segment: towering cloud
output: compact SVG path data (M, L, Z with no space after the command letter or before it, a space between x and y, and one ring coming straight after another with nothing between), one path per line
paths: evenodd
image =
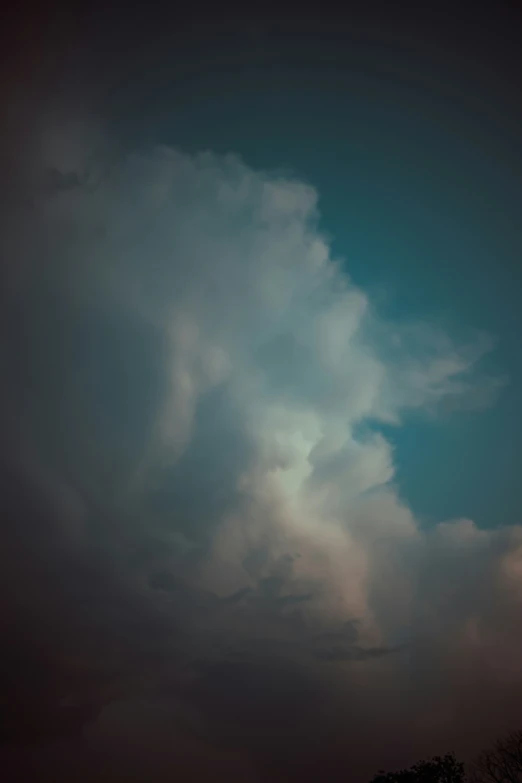
M190 155L166 147L129 155L117 153L91 129L48 133L3 199L2 404L2 608L7 708L3 732L8 743L60 738L59 751L23 751L27 764L44 757L57 776L79 761L64 738L84 728L91 768L123 755L127 737L135 735L164 771L181 764L198 780L212 773L195 766L194 754L208 753L223 776L240 779L338 779L370 773L380 764L451 743L466 751L469 738L519 718L522 639L517 622L522 596L522 530L478 530L470 520L446 521L429 530L422 530L395 487L393 449L385 434L409 412L490 402L499 382L480 373L477 362L492 345L482 334L460 345L429 323L402 324L384 321L344 270L350 263L334 259L320 229L315 189L299 181L251 169L236 156ZM370 740L376 749L369 760L360 748Z

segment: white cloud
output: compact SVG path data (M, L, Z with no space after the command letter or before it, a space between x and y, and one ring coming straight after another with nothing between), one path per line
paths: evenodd
M439 668L448 670L442 649L474 649L507 649L512 641L509 629L497 627L484 595L491 589L504 617L510 617L522 587L518 538L480 531L467 519L446 523L425 534L394 487L393 449L374 424L399 421L408 409L429 409L479 393L486 400L495 382L477 373L476 362L489 346L487 340L461 346L430 324L397 325L380 320L364 292L352 283L318 228L317 193L308 185L252 170L235 156L187 155L177 150L159 149L124 159L65 190L58 188L37 197L30 213L20 214L4 240L35 272L17 280L16 298L26 306L39 297L41 285L94 319L104 311L151 329L160 351L163 385L142 439L118 444L115 458L125 466L110 480L118 482L114 512L170 551L168 540L204 542L198 559L189 545L187 558L168 561L191 584L198 583L223 595L242 587L256 588L290 552L292 559L280 579L290 588L312 590L314 599L303 604L302 614L313 631L358 619L359 643L387 645L407 637L413 643L411 677L421 689L432 642L439 651ZM115 417L97 420L104 397L88 429L65 435L64 460L78 463L74 493L89 495L84 456L98 439L100 463ZM46 142L48 161L58 167L93 160L81 146ZM86 374L87 389L71 385L71 408L81 420L98 380ZM143 419L139 395L127 422ZM117 407L136 388L119 385ZM147 379L123 366L134 387ZM40 258L27 257L27 235ZM63 411L51 408L58 426ZM101 339L95 349L103 356L106 347ZM504 664L520 672L512 657ZM394 676L405 675L400 662ZM47 373L57 371L50 360Z

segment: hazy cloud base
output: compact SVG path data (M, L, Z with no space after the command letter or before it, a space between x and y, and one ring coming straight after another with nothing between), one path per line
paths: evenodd
M312 186L273 173L253 171L236 156L190 155L167 147L123 156L93 128L52 128L30 145L4 182L2 221L2 490L2 616L5 761L77 779L182 775L182 780L282 780L353 779L421 752L471 749L474 742L521 719L522 639L519 622L522 597L522 528L479 531L470 520L451 520L423 532L395 488L393 450L380 425L399 425L408 411L436 411L491 403L499 383L480 374L476 364L492 344L483 334L459 345L431 323L399 324L384 322L334 258L318 225L317 194Z

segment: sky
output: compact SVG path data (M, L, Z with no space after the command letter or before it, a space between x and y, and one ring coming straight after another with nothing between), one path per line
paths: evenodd
M373 7L334 14L156 10L153 5L131 11L93 5L64 13L11 12L2 49L1 266L1 607L2 709L0 763L5 779L92 780L367 781L377 772L450 750L467 760L500 732L522 727L522 537L519 471L522 456L520 271L521 123L517 92L517 16L502 9L466 14Z

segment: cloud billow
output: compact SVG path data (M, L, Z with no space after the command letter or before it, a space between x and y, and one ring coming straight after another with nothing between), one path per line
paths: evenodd
M111 158L89 134L60 157L60 141L42 146L24 199L5 194L2 221L3 331L2 454L4 672L10 684L4 738L11 743L65 737L73 727L86 728L89 743L118 748L131 704L152 703L160 722L165 698L173 710L172 736L206 749L227 767L229 748L245 779L315 775L323 766L365 768L360 745L372 735L382 763L412 745L420 750L449 736L466 744L466 729L447 730L450 714L482 725L504 691L520 688L522 638L513 622L522 593L521 530L480 531L468 520L449 521L423 532L395 487L394 452L380 425L399 426L406 412L490 401L499 383L479 372L477 362L491 344L482 336L461 346L431 325L384 322L332 253L319 225L316 190L298 180L252 170L236 156L192 155L166 148ZM159 751L171 765L176 757L166 738Z

